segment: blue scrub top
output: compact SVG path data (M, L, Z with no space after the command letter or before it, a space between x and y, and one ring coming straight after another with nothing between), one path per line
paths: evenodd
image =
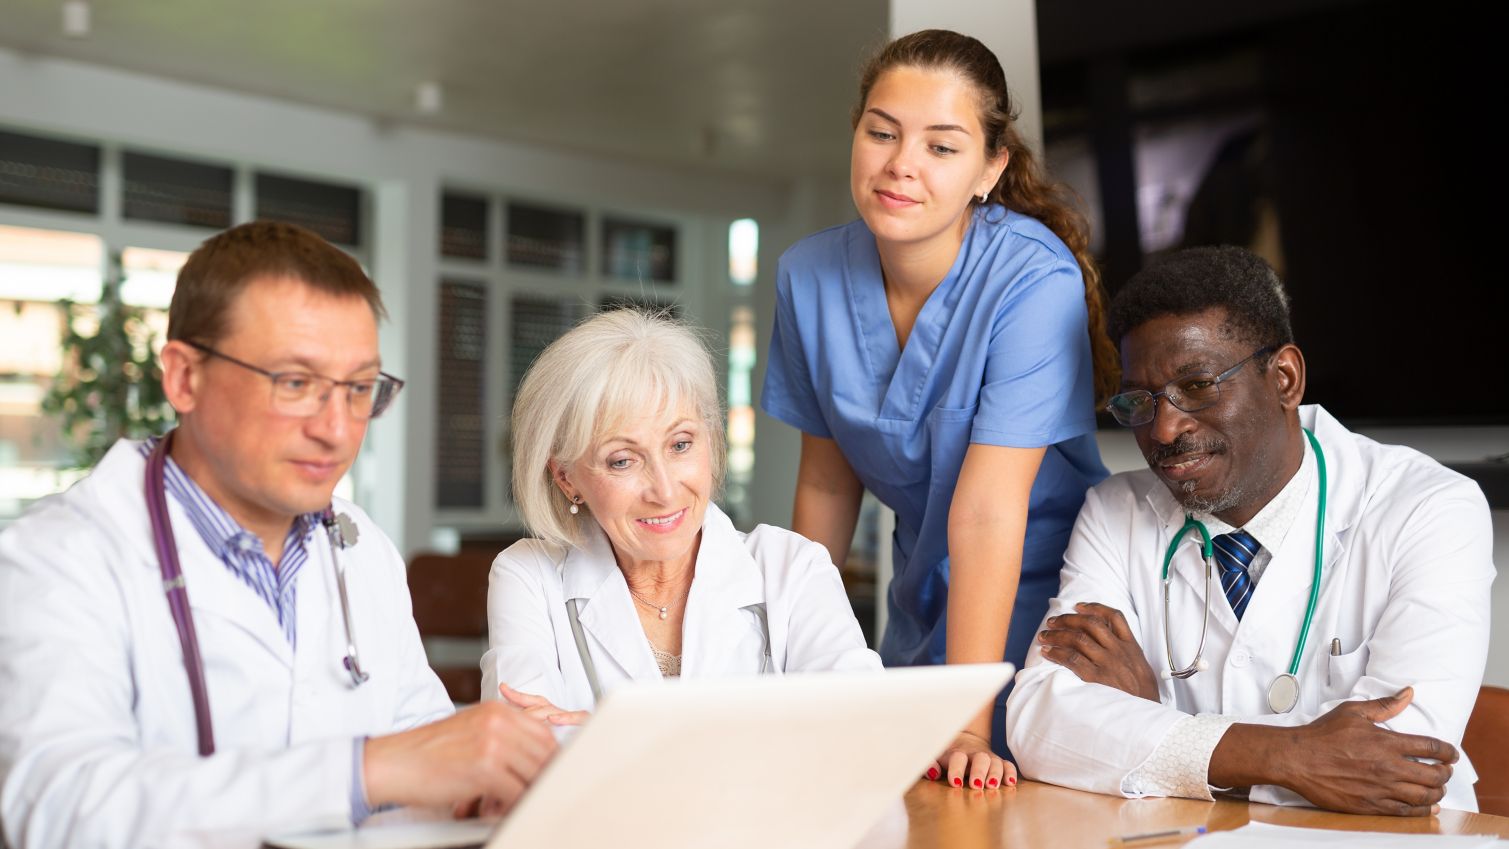
M864 486L897 513L888 621L880 652L887 666L944 663L948 574L947 515L968 444L1047 449L1031 493L1021 578L1004 658L1020 666L1057 587L1063 554L1087 489L1107 476L1094 437L1092 365L1082 275L1071 251L1043 223L995 205L977 207L953 267L923 305L904 349L900 349L887 304L875 238L861 220L802 239L782 256L778 270L777 311L761 404L767 413L807 433L835 440Z

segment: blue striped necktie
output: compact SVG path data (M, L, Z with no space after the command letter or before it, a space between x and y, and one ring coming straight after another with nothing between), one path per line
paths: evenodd
M1254 537L1245 531L1238 529L1226 534L1217 535L1212 539L1214 559L1221 571L1221 581L1224 592L1238 620L1241 619L1250 600L1253 584L1248 568L1261 547Z

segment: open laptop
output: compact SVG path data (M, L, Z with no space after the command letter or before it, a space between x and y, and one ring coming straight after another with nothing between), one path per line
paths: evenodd
M351 832L276 839L269 844L282 849L334 849L356 847L407 849L484 845L489 849L559 846L715 847L749 849L852 846L919 777L959 730L1007 684L1014 667L1005 663L904 668L879 672L635 683L613 691L502 823L448 822L365 828Z

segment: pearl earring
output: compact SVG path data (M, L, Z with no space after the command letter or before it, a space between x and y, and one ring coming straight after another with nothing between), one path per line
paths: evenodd
M580 496L574 496L568 511L573 515L579 514L580 510L579 505L581 502Z

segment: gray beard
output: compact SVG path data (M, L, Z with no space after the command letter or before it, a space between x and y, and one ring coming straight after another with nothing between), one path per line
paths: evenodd
M1180 485L1181 492L1176 497L1182 506L1192 513L1212 515L1227 511L1241 504L1245 497L1245 489L1240 486L1235 486L1214 497L1197 495L1192 491L1197 483L1193 481L1188 481Z

